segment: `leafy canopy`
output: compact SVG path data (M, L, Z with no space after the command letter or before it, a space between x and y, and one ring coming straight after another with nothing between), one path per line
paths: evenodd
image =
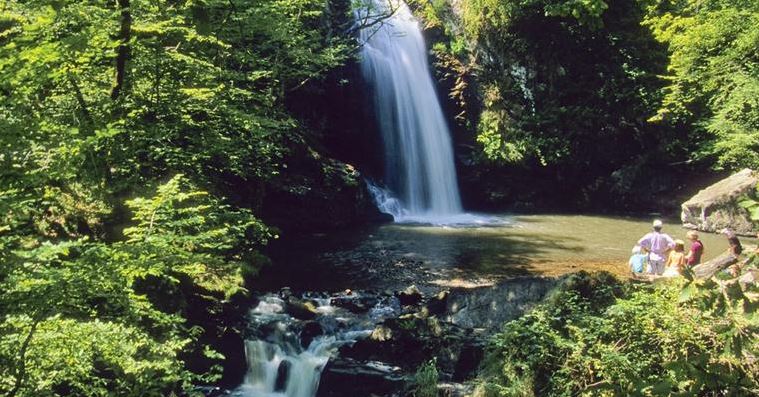
M759 55L756 50L759 45L759 31L755 28L759 23L759 6L756 2L737 0L679 1L662 0L649 5L646 22L658 40L668 44L670 56L665 93L660 110L651 120L690 124L694 130L694 137L705 137L696 156L713 158L715 167L721 169L737 169L743 167L759 168Z

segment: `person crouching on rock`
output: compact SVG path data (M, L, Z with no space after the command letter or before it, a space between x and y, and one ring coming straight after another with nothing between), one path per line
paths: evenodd
M652 274L660 275L663 273L665 260L669 251L673 249L675 245L674 240L668 235L661 232L663 225L662 221L657 219L653 221L653 231L643 236L637 243L648 252L648 266L647 273Z
M632 254L628 262L629 263L631 272L635 275L642 273L646 270L647 260L647 255L643 251L640 246L636 245L632 250Z
M728 228L725 228L720 232L725 235L728 241L729 246L728 250L733 257L738 261L743 251L742 245L735 232ZM729 274L733 277L738 277L741 273L742 268L746 262L741 263L737 263L728 267L724 272Z
M695 231L692 230L687 232L686 236L691 243L689 252L686 256L686 263L688 267L692 267L700 264L704 249L703 243L699 239L699 234Z
M721 231L726 237L728 241L730 251L733 255L737 257L741 255L743 248L741 243L734 231L728 228L726 228Z

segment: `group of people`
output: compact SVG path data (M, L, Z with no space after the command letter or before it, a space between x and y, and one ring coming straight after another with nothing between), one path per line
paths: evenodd
M685 268L700 264L704 249L704 245L699 239L697 231L690 231L685 235L690 242L689 251L685 253L685 241L678 239L674 239L667 234L662 232L663 224L661 220L653 220L653 230L642 237L632 251L632 255L629 260L630 269L635 274L645 273L654 275L669 276L676 276L681 274Z

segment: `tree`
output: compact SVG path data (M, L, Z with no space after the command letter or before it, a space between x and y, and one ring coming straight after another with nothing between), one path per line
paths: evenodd
M648 9L646 24L651 28L657 39L668 45L670 57L665 94L660 109L652 121L688 125L692 130L689 138L699 142L700 150L693 155L694 159L709 158L717 169L734 169L759 166L759 57L756 50L759 38L756 27L759 22L759 8L755 2L737 0L683 1L667 1L652 2Z
M206 355L211 363L219 364L219 354L201 342L223 325L215 316L245 291L244 282L266 261L257 251L274 234L254 215L256 200L230 202L231 187L247 184L256 187L278 173L291 142L304 133L283 105L289 91L341 64L351 49L345 36L327 37L322 2L313 0L98 1L46 0L32 2L9 0L0 4L0 250L0 392L19 396L74 395L166 395L190 392L193 382L214 380L218 372L211 364L195 375L184 360L192 354Z

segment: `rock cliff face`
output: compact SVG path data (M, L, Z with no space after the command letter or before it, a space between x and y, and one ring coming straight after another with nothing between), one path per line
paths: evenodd
M594 29L570 16L560 18L551 14L551 2L523 4L466 0L422 1L409 0L417 17L423 21L435 71L444 108L449 116L458 163L458 174L465 208L481 211L562 211L655 212L676 213L688 186L684 182L700 171L690 167L667 167L668 163L682 160L656 148L664 147L658 126L645 122L645 115L655 111L649 97L659 90L660 80L654 76L665 73L666 50L641 23L643 12L635 1L611 2L603 15L603 28ZM624 70L636 69L635 78Z
M754 226L749 217L749 213L737 204L742 197L752 191L759 183L759 173L749 169L745 169L702 190L682 205L681 219L684 227L711 232L717 232L724 228L732 228L737 234L751 235L755 233Z
M453 290L447 300L447 309L444 317L447 322L466 328L481 328L493 333L506 322L519 317L543 299L558 283L560 279L552 278L527 277L504 281L491 287L484 287L472 290Z
M266 186L261 209L265 222L280 229L284 232L307 232L331 230L368 222L382 221L386 219L377 209L358 170L350 164L335 159L322 152L305 145L291 145L289 156L285 160L286 168Z

